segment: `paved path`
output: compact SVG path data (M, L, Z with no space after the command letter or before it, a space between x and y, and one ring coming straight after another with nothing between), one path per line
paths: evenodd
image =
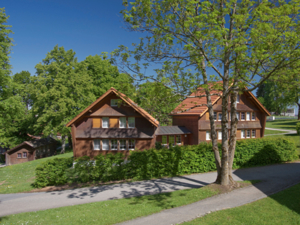
M267 128L267 127L264 129L268 130L272 130L285 132L286 133L272 134L264 135L267 136L279 135L290 134L294 134L298 133L294 130L290 130L280 129L275 128L277 129L273 128Z
M80 204L129 197L173 191L182 189L199 188L215 181L216 175L215 171L209 173L197 174L186 176L170 178L111 185L107 185L96 187L50 192L31 193L9 194L0 194L0 216L25 212L35 211ZM263 181L253 186L237 190L230 193L210 198L190 205L169 210L133 221L127 224L172 224L192 219L207 212L225 208L238 206L250 202L254 201L281 190L300 181L300 162L291 163L235 170L234 175L234 179L238 181L245 180L260 180Z

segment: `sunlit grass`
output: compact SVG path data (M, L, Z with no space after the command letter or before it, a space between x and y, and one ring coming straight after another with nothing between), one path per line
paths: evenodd
M266 127L270 128L281 129L292 130L296 130L296 123L299 122L298 120L294 119L288 119L286 120L281 120L267 121L266 123Z

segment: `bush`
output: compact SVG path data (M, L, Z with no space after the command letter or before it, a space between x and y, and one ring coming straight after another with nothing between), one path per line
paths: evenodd
M54 166L52 161L45 164L42 169L37 169L37 180L40 185L52 185L67 182L68 178L73 182L103 181L104 182L131 178L135 180L139 180L195 173L201 173L216 170L214 155L212 148L212 144L200 143L199 145L183 146L177 146L168 148L163 148L160 150L153 149L142 151L132 151L126 163L122 154L107 154L106 156L100 155L94 158L94 162L87 157L82 157L77 159L73 169L67 166L60 166L59 169ZM233 166L234 169L238 168L284 162L297 159L297 154L295 144L287 139L282 138L266 139L247 139L237 141ZM44 181L48 176L50 180ZM59 173L59 178L54 174ZM67 175L63 172L67 169ZM218 148L221 149L221 143Z
M40 165L36 168L36 177L35 181L33 185L38 188L48 186L65 184L67 181L68 177L66 176L66 172L67 168L71 167L73 162L73 158L55 158L46 161Z
M300 135L300 123L299 121L296 125L296 130L298 135Z

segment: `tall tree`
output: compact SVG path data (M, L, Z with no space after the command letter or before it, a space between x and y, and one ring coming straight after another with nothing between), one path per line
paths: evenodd
M15 145L18 141L18 137L14 135L18 129L20 121L24 114L25 106L22 102L22 98L17 94L15 95L12 90L14 85L12 80L10 76L11 72L10 58L9 56L12 46L12 38L9 36L12 32L10 25L6 25L8 18L5 13L5 9L0 7L0 144L7 147L11 147Z
M22 71L19 73L14 74L13 79L13 81L15 85L14 90L14 94L17 94L22 97L23 101L26 106L27 110L32 107L32 101L30 93L31 74L27 71Z
M237 94L247 90L251 91L255 89L269 77L283 73L288 67L299 67L300 51L299 47L300 27L299 20L300 0L282 1L270 1L258 0L242 1L234 0L230 1L220 0L216 1L188 0L136 0L129 5L126 0L123 2L127 8L122 12L129 29L146 33L147 37L135 46L134 50L129 50L123 46L114 52L114 61L130 69L128 73L136 73L139 78L147 78L141 71L148 63L164 61L164 66L157 75L149 77L156 80L168 80L170 88L178 88L178 80L183 72L166 74L171 66L192 69L200 74L203 82L200 91L194 97L206 97L208 110L209 114L213 148L218 175L215 182L225 185L237 185L232 178L232 168L236 143L236 132L237 128L236 107ZM222 116L222 154L220 155L217 143L216 125L213 118L212 95L219 95L222 100L222 114L228 116L229 96L231 101L231 127L226 116ZM197 77L191 77L187 83L194 83ZM185 70L186 76L191 73ZM142 67L139 63L144 63Z
M81 111L95 100L95 97L92 91L93 85L89 75L88 75L84 64L78 63L74 51L70 50L67 51L62 47L55 46L53 50L47 54L46 58L40 63L36 65L36 75L33 80L31 88L34 90L33 95L33 105L32 110L35 120L33 124L36 133L43 133L43 135L47 135L60 133L62 137L62 154L65 150L65 136L70 134L70 130L64 126L68 122Z

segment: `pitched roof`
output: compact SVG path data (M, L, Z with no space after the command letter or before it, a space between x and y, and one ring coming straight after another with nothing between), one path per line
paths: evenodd
M183 126L162 126L158 127L155 133L157 135L176 135L185 134L189 134L191 133L188 129Z
M31 141L25 141L11 149L6 152L7 153L9 153L17 149L22 146L27 145L31 147L31 148L35 148L46 145L57 142L56 140L51 137L45 137L47 138L38 139Z
M133 108L140 114L150 121L153 125L157 127L159 124L160 123L147 112L143 109L137 105L137 104L124 94L111 87L108 91L101 96L94 102L84 110L75 117L68 123L65 125L68 127L70 126L79 119L92 108L98 103L106 97L111 93L114 93L118 96L126 103Z
M206 95L202 87L198 88L196 92L192 93L189 97L185 99L172 111L170 115L198 115L202 116L208 111L208 107L203 104L207 104L207 98L205 97L193 97L194 96ZM269 112L259 101L250 91L246 91L253 99L257 106L269 116L271 116ZM210 94L219 94L219 96L217 95L212 95L211 98L212 105L213 105L221 98L222 94L222 92L217 90L211 90ZM217 81L219 82L214 82L217 83L222 83L222 81Z

